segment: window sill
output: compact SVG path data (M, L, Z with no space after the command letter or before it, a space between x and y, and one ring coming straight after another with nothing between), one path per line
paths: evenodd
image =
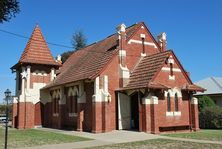
M166 112L166 116L170 116L168 117L173 116L181 116L181 111L176 111L172 112Z
M58 117L59 115L59 113L53 113L53 117Z
M181 111L175 111L174 114L174 116L181 116Z
M172 112L166 112L166 116L174 116L174 113Z
M77 117L79 115L76 113L69 113L69 117Z

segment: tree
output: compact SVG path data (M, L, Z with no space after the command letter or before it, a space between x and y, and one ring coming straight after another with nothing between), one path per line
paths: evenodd
M203 110L207 107L211 107L216 106L213 100L208 96L203 96L199 98L198 103L198 107L200 112L205 111Z
M0 23L3 23L4 21L8 21L13 17L15 17L15 14L19 13L20 9L19 8L19 2L16 0L0 0Z
M64 63L74 51L81 49L85 47L87 42L86 38L84 34L81 30L76 31L74 34L73 34L71 42L74 49L73 51L68 51L61 54L61 58L63 64Z
M72 55L74 51L68 51L61 54L61 60L63 64L69 57L70 56Z
M76 31L74 34L73 34L71 42L72 42L72 45L75 50L78 50L85 47L86 45L86 38L84 34L81 30Z

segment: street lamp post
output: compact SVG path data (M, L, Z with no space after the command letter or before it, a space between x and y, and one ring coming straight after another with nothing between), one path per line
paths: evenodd
M11 92L8 88L4 93L5 93L6 107L6 115L5 130L5 149L7 149L7 145L8 135L8 110L9 112L8 107L9 101L11 97Z

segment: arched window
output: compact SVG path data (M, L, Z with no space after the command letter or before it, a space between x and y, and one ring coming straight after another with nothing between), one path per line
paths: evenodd
M179 111L178 100L178 95L179 94L175 93L175 111Z
M69 113L77 113L77 105L78 95L78 91L77 87L70 87L68 91L68 107Z
M72 113L77 113L77 95L72 96L68 97L70 98L70 105L68 106L70 106L69 110L70 108L69 112Z
M170 97L170 93L168 91L167 96L167 110L168 112L171 111L171 104Z
M59 113L59 98L54 98L53 101L53 113Z

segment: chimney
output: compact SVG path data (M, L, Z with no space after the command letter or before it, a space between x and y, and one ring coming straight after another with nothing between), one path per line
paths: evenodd
M166 37L166 33L164 32L159 35L158 36L158 42L161 48L161 51L166 51L166 42L167 44Z
M126 51L125 47L126 41L126 28L125 24L121 23L123 24L120 24L119 27L118 25L116 29L118 34L119 42L119 63L124 67L126 64Z

